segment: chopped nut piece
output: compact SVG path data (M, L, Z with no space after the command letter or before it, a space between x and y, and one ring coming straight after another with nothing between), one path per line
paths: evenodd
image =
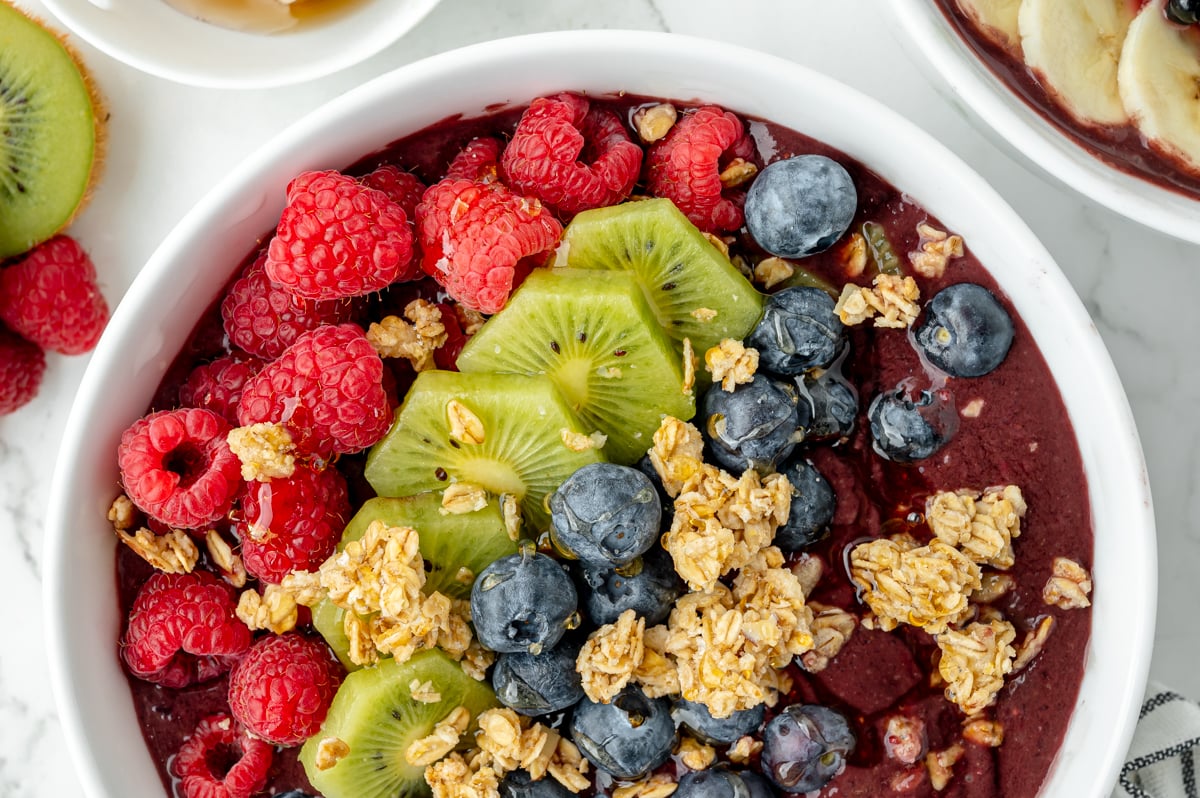
M692 317L703 323L706 323L711 321L717 317L718 313L717 311L710 308L703 307L692 310L690 314Z
M948 785L952 776L952 769L965 752L964 748L957 743L939 752L930 752L925 759L926 767L929 773L931 785L935 791L941 791Z
M704 232L703 235L719 252L727 258L730 256L729 245L729 241L712 233Z
M292 476L295 470L295 444L285 425L273 423L257 423L231 430L227 436L227 442L231 450L241 461L241 475L247 481L267 482L275 478L286 478Z
M850 234L839 252L839 256L846 276L853 278L862 274L866 266L868 259L867 241L861 233L855 232Z
M189 535L184 530L174 529L158 536L145 527L141 527L131 535L127 530L113 527L121 541L157 570L167 573L179 574L192 572L199 558L199 550Z
M979 418L985 405L985 401L979 397L971 400L965 405L961 411L961 415L966 418Z
M314 758L314 764L317 770L325 771L333 767L350 753L350 747L346 742L336 737L327 737L319 741Z
M815 589L824 573L824 565L820 558L811 555L803 552L794 562L791 567L792 572L797 578L805 595L810 595Z
M612 791L612 798L666 798L676 791L678 785L667 773L655 773L648 777L623 786L617 787Z
M1012 671L1016 672L1021 670L1029 664L1042 651L1050 633L1053 629L1055 621L1053 616L1045 616L1039 622L1035 628L1027 633L1017 650L1017 654L1012 666Z
M757 166L753 163L741 158L734 158L719 176L722 186L727 189L739 186L753 178L758 172Z
M409 683L410 695L412 699L421 703L437 703L441 701L442 697L441 693L434 688L430 679L423 682L415 678Z
M468 585L472 585L477 575L470 569L465 566L461 566L456 573L454 579L461 584Z
M261 595L253 589L243 591L240 595L236 610L237 617L241 620L252 630L268 630L275 634L283 634L295 628L298 620L298 607L293 597L285 590L274 584L266 584Z
M485 431L482 421L476 414L457 399L452 399L447 402L446 410L450 429L450 437L462 443L477 445L483 443L485 439Z
M506 531L511 541L515 541L519 539L522 520L520 513L519 503L516 497L511 494L503 494L501 497L501 507Z
M466 729L470 721L470 711L462 706L453 709L449 715L436 725L428 736L414 741L406 748L404 755L407 762L414 766L427 766L441 759L456 747L462 734Z
M741 341L726 338L706 352L704 357L706 369L712 374L714 382L719 382L723 390L731 393L737 385L751 382L758 366L759 354L756 349L745 347Z
M964 739L975 744L990 747L998 747L1003 743L1004 735L1003 726L997 721L985 718L973 718L964 723L963 734Z
M727 754L728 759L735 764L744 764L762 749L763 745L761 741L747 735L740 738L728 749Z
M938 634L967 617L970 611L967 598L981 585L980 567L953 547L938 539L923 547L915 547L908 541L901 542L891 539L878 539L856 546L851 553L851 578L864 592L863 598L874 613L879 628L889 632L902 622L922 628L931 634Z
M837 655L851 636L857 625L857 620L854 615L838 607L830 607L810 602L809 607L814 613L811 629L814 640L813 649L800 655L800 661L806 671L816 673L824 670Z
M463 334L470 337L476 334L487 320L485 316L478 311L455 302L454 307L456 316Z
M855 325L873 317L875 327L902 328L910 326L919 314L920 308L916 303L919 299L919 288L913 278L882 273L875 276L872 289L849 283L844 287L835 309L844 324Z
M645 618L639 618L632 608L623 612L615 623L602 626L590 635L578 654L576 668L581 677L583 689L588 698L594 702L608 703L628 684L636 669L641 665L644 655L643 637L645 630Z
M961 236L948 234L923 222L916 227L921 239L918 251L910 252L908 257L914 271L926 278L935 279L943 275L950 259L960 257L964 254L963 240Z
M456 482L448 485L443 492L441 507L439 511L441 515L464 514L481 510L487 506L487 491L481 486L464 482Z
M925 724L922 720L902 715L893 715L888 718L883 743L888 757L907 765L913 764L920 760L926 751L927 741Z
M645 107L635 112L633 122L635 129L643 143L649 144L664 138L677 121L678 116L676 108L671 103L663 103Z
M597 430L587 435L563 427L560 431L560 437L564 446L575 453L603 447L607 441L607 436Z
M1053 605L1065 610L1089 607L1090 603L1088 596L1092 589L1092 580L1087 570L1073 560L1062 557L1056 557L1053 562L1052 576L1048 580L1043 590L1043 601L1049 605Z
M1003 597L1015 587L1015 581L1009 574L988 572L981 575L981 587L974 592L971 597L972 602L979 604L990 604Z
M1009 622L993 621L987 624L973 623L961 631L950 629L937 635L937 644L942 653L938 668L946 683L945 694L947 699L956 703L969 716L978 714L992 703L1003 685L1003 679L1011 670L1015 652L1011 644L1015 638L1015 630Z
M684 766L693 771L705 770L712 765L716 758L716 752L713 747L700 742L686 735L681 737L677 751L680 760Z
M672 497L678 496L684 485L695 477L702 470L703 439L695 426L671 416L665 416L653 438L653 446L649 453L650 459L668 495Z
M773 256L765 258L755 265L753 272L754 281L763 289L770 289L793 276L795 270L792 264L785 259Z
M222 576L232 585L237 588L243 587L246 583L248 576L241 557L235 553L231 545L214 529L209 529L205 537L207 550L210 558L215 566L222 572Z
M692 395L695 382L696 356L690 338L684 338L683 345L683 353L682 357L683 371L682 392L686 395Z
M404 312L406 320L394 315L386 316L377 323L371 323L366 332L366 337L381 357L408 359L416 372L435 368L434 352L445 343L448 337L439 307L425 300L417 298L407 305Z
M973 491L939 492L926 501L926 518L931 530L942 541L957 548L975 562L1003 569L1011 568L1014 563L1012 540L1020 535L1020 522L1027 510L1020 488L1010 485L1002 488L989 488L981 496Z

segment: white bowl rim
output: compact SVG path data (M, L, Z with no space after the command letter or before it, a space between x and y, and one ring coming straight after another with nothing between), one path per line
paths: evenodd
M361 0L363 7L346 10L345 14L305 30L272 35L239 32L198 20L168 6L164 0L41 0L48 10L71 32L105 54L140 71L181 84L214 89L260 89L291 85L332 74L376 55L415 27L441 0ZM203 41L212 57L198 57L193 48ZM340 37L341 46L328 46L334 37ZM151 38L147 27L158 34Z
M1003 231L1003 251L1017 253L1012 268L1037 284L1037 290L1013 299L1015 303L1053 301L1055 329L1069 330L1072 370L1091 390L1087 407L1104 429L1102 458L1081 449L1085 462L1097 462L1124 488L1115 495L1092 495L1092 507L1116 514L1123 534L1138 543L1126 552L1094 552L1098 590L1092 612L1119 613L1121 628L1099 636L1094 622L1080 697L1043 794L1107 798L1132 736L1148 674L1153 638L1157 573L1153 516L1148 477L1130 408L1102 339L1064 275L1021 219L980 176L928 134L873 99L793 62L732 45L673 34L610 30L542 33L492 41L433 56L370 81L306 115L253 154L211 190L163 241L120 303L86 371L66 425L52 483L46 528L44 598L51 683L69 750L87 794L97 798L114 793L124 776L105 768L96 748L103 744L108 720L83 709L89 697L79 683L88 653L71 621L79 608L70 602L72 553L73 523L95 525L100 507L82 506L74 487L96 481L89 465L110 462L112 449L97 453L106 399L127 405L134 399L113 395L129 383L129 357L147 336L137 314L156 305L178 309L190 286L170 266L205 239L212 220L253 205L272 171L288 160L294 175L299 151L318 134L337 128L356 135L344 120L415 86L553 59L593 59L606 65L637 63L637 77L620 77L633 69L625 65L603 75L605 89L663 70L676 98L695 96L711 98L736 91L749 106L779 104L778 85L802 86L834 112L871 118L870 131L888 130L888 145L903 153L924 151L928 157L895 158L883 165L849 152L898 185L880 166L918 176L912 162L938 164L937 174L921 185L954 184L959 202L921 202L950 226ZM521 90L520 101L571 83L564 75L525 77L518 81L504 76L506 91ZM960 206L987 210L973 223L952 224ZM128 424L144 411L148 391L137 408L123 408ZM811 128L772 113L774 121L811 133ZM865 128L860 141L883 147ZM683 78L682 63L704 78ZM112 646L114 629L97 631ZM725 104L745 113L753 113L730 99ZM368 151L360 148L346 155L352 160ZM523 92L531 79L543 88ZM1103 637L1105 653L1092 652ZM222 285L227 273L209 279ZM1071 412L1078 436L1081 421ZM761 92L746 77L762 82ZM828 142L845 150L845 142Z
M925 58L958 97L1013 150L1062 183L1120 215L1183 241L1200 244L1200 198L1192 198L1111 166L1059 130L1004 84L952 29L932 0L896 0L887 4L901 24L915 58Z

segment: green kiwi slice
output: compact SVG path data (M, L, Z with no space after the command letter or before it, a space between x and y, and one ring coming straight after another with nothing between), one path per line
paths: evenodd
M742 340L758 322L762 312L762 295L702 233L667 199L651 199L586 211L577 215L568 226L554 262L555 267L631 271L640 282L667 334L678 343L688 337L699 356L725 338Z
M478 714L499 705L489 686L470 677L441 650L431 649L417 654L403 664L387 658L376 665L350 673L339 688L320 731L306 742L298 756L311 783L325 798L414 798L431 793L423 778L424 767L410 765L404 756L409 744L430 734L435 725L461 705L471 712L471 725L461 739L470 741ZM350 753L326 771L315 767L316 750L322 738L337 737L349 745ZM428 682L441 695L437 702L425 703L412 698L411 684Z
M684 392L682 362L670 339L665 335L635 278L630 273L567 269L556 269L531 272L502 311L491 318L463 349L456 363L462 372L514 372L548 375L586 427L606 434L605 453L612 462L632 464L645 454L664 413L686 420L694 416L695 404L691 391Z
M91 89L72 55L56 36L6 2L0 1L0 259L23 253L65 227L83 202L91 182L97 149L97 122Z
M545 497L579 467L605 459L600 449L571 450L563 441L562 430L588 435L594 430L585 428L548 377L513 374L463 373L434 370L420 372L409 390L387 435L368 454L364 475L378 495L396 497L445 488L450 482L466 482L481 486L494 495L511 494L520 501L523 517L532 534L547 528L548 514L543 504ZM480 422L483 434L481 442L469 442L475 437L453 429L452 420L461 419L464 410Z

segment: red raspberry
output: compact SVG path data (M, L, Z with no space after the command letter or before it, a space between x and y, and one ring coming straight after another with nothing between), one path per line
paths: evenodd
M291 477L249 484L241 504L243 518L237 522L235 530L242 542L241 550L247 572L264 581L278 584L289 571L314 571L333 553L351 515L351 511L345 479L336 468L317 469L300 465Z
M204 408L216 412L232 425L237 425L237 406L245 383L263 367L264 361L257 357L239 352L235 352L194 368L179 390L179 401L182 406Z
M304 332L326 324L338 324L350 320L355 312L352 303L343 300L321 301L300 298L272 282L265 269L267 255L264 251L230 288L220 306L225 330L231 344L249 353L274 360Z
M733 114L715 106L706 106L684 116L663 139L651 146L647 155L648 188L655 196L669 198L702 231L711 232L736 230L741 227L743 219L742 210L734 200L724 195L720 174L725 161L734 157L748 158L752 153L751 140L745 133L741 121Z
M235 614L237 601L235 589L204 570L187 574L154 573L141 587L132 606L121 648L122 657L132 674L147 681L171 688L180 688L214 678L227 671L237 657L247 651L251 642L251 631Z
M250 798L265 787L273 759L274 748L268 743L254 737L236 725L228 713L205 717L185 741L171 763L172 773L179 778L183 798Z
M463 179L478 182L494 182L498 177L498 167L502 146L499 140L491 137L482 137L471 140L454 158L448 166L444 179Z
M118 461L125 490L134 504L147 514L173 527L198 528L225 516L242 486L241 463L225 441L231 425L214 411L197 408L180 408L156 412L137 421L123 433L118 449Z
M46 365L44 352L39 346L26 340L0 325L0 415L9 414L31 401L35 396L40 386Z
M453 305L448 303L438 303L447 336L446 342L434 352L435 363L439 369L457 371L456 359L469 338L463 331L458 319Z
M412 279L419 273L412 257L412 234L405 211L383 193L363 185L353 178L331 170L306 172L293 179L287 189L287 203L274 236L269 245L265 267L270 279L298 297L314 300L326 300L368 294L393 282Z
M428 189L417 209L417 227L424 255L423 266L456 300L470 308L486 313L495 313L503 307L518 277L543 261L558 243L562 230L560 223L535 199L529 199L514 193L501 183L478 183L466 180L444 180Z
M416 175L402 170L392 164L383 164L359 180L362 184L384 193L404 210L409 221L414 220L415 208L426 188L426 187Z
M383 363L359 327L351 324L323 327L304 333L276 360L266 366L245 385L238 407L238 418L241 425L265 422L285 424L300 452L326 458L338 453L358 452L377 442L387 432L392 416L383 385Z
M563 93L552 97L535 99L524 113L502 157L501 166L504 179L516 191L539 199L558 213L569 216L585 210L619 203L629 195L639 175L643 155L641 147L632 141L619 117L606 109L590 109L588 100L578 95Z
M91 350L98 340L109 317L108 306L97 285L97 276L91 259L75 240L65 235L59 235L33 249L22 260L0 272L0 316L14 331L43 348L67 354L78 354Z
M299 745L319 730L344 673L325 644L292 631L279 636L270 636L260 639L233 669L230 678L228 699L233 716L255 736L284 747Z

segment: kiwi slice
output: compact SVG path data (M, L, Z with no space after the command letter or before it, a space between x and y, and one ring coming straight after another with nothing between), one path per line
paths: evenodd
M357 671L361 666L354 662L349 656L350 642L345 632L344 623L344 618L346 610L338 606L328 599L323 599L311 608L312 625L330 647L347 671Z
M489 686L470 677L441 650L431 649L417 654L403 664L387 658L375 666L350 673L340 686L320 731L302 746L299 758L311 783L325 798L414 798L431 793L423 778L424 767L410 765L404 757L409 744L430 734L436 724L461 705L471 711L471 726L461 739L470 741L478 714L499 705ZM315 765L317 748L322 738L337 737L349 745L350 753L330 768L320 771ZM440 700L428 704L412 698L410 685L427 682L440 694Z
M686 420L695 414L695 402L691 392L683 392L682 360L658 323L635 278L628 273L565 269L533 271L499 314L494 315L465 346L456 363L462 372L516 372L548 375L585 426L606 434L605 454L613 463L632 464L645 454L664 413Z
M404 400L387 435L369 451L364 474L378 495L395 497L444 488L450 481L477 484L495 495L510 494L520 500L524 521L536 532L547 528L548 514L543 503L546 496L579 467L605 459L599 449L572 450L564 444L561 430L587 435L594 430L585 428L548 377L516 374L465 373L430 370L419 373ZM465 414L478 420L483 441L474 443L478 436L462 429L454 431L452 417L461 423Z
M0 259L25 252L65 227L83 203L91 182L97 155L98 125L95 100L89 83L71 53L55 35L4 1L0 0Z
M555 267L630 271L637 277L668 336L680 343L687 337L699 355L726 338L742 340L758 322L762 312L763 297L717 248L667 199L651 199L586 211L577 215L568 226L554 262Z

